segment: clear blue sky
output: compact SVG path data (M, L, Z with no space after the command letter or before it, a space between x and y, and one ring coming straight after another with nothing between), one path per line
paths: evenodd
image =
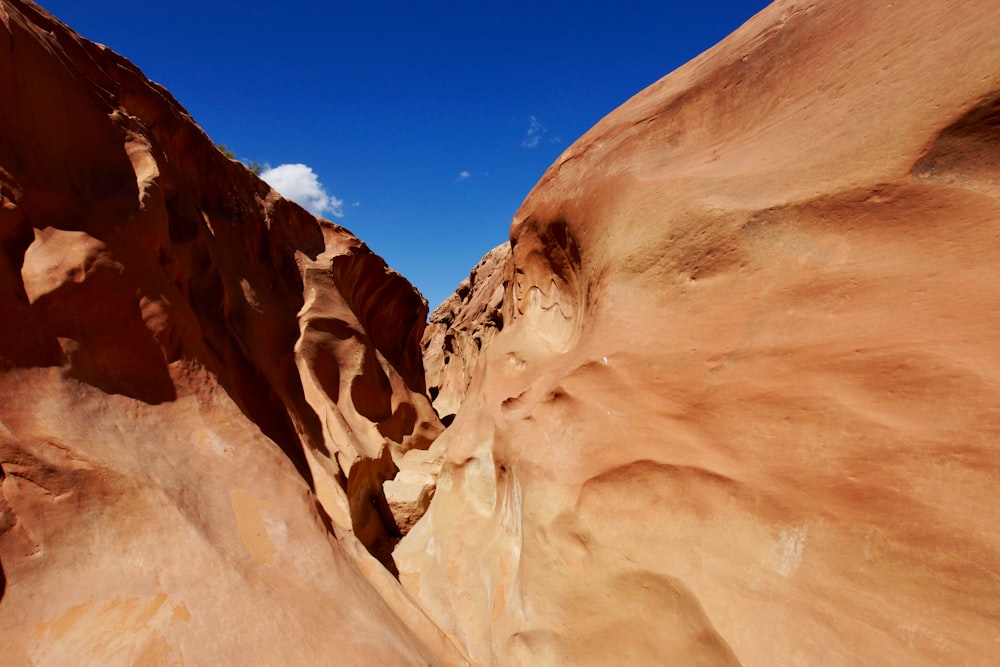
M324 215L353 231L423 292L432 308L449 295L485 252L506 239L512 216L539 177L567 146L629 97L722 39L765 5L765 0L718 0L714 2L566 2L547 0L502 2L346 2L230 0L151 3L128 0L41 0L40 4L85 37L107 45L136 63L150 78L166 86L216 142L226 144L240 159L273 165L302 163L310 167L332 199Z

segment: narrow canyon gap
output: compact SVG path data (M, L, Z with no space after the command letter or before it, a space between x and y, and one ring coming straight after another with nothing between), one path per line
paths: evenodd
M710 50L628 100L562 153L514 214L509 243L492 250L430 319L421 294L346 229L308 214L221 153L176 100L111 49L86 41L28 0L0 0L0 391L0 655L11 664L593 665L626 664L993 664L1000 623L1000 351L1000 13L988 2L777 1Z

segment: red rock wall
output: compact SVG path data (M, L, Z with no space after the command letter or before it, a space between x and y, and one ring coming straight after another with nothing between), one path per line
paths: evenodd
M9 664L210 663L323 664L333 655L346 664L461 663L459 655L355 540L384 559L399 532L381 490L408 449L425 449L442 429L425 393L419 346L427 306L420 295L350 233L285 201L238 163L223 156L173 97L112 51L83 40L29 1L0 0L0 311L0 572L0 645Z
M632 98L564 152L527 198L513 223L502 331L487 348L453 426L435 443L445 459L431 508L395 551L402 581L480 664L907 664L993 664L1000 615L1000 456L1000 289L1000 141L1000 15L989 1L896 3L777 1L718 46Z

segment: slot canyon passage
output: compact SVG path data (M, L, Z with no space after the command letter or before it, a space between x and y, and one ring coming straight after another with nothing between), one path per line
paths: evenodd
M509 243L492 250L429 320L424 297L346 229L314 217L221 153L174 98L111 49L86 41L28 0L0 0L0 545L0 664L17 665L139 664L384 665L992 665L1000 648L1000 18L994 1L777 0L716 46L615 109L560 155L514 214Z

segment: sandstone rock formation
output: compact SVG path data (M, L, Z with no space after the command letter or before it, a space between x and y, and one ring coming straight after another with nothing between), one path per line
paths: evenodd
M445 425L450 425L467 391L482 351L503 327L501 309L504 290L504 268L510 257L510 244L504 243L487 253L452 295L432 313L421 342L429 395L436 411ZM412 449L397 460L398 471L395 477L383 482L383 493L392 514L397 531L404 536L427 511L436 489L436 482L444 457L444 450L433 445L428 449Z
M1000 16L990 2L778 1L716 47L631 99L564 152L515 215L510 244L493 250L425 328L426 302L346 229L312 217L220 153L171 96L110 50L83 40L28 0L0 2L0 312L7 318L0 330L0 662L14 664L470 664L482 665L737 664L994 664L1000 624L1000 289Z
M886 665L995 664L1000 616L1000 229L1000 13L993 2L777 1L716 47L634 97L571 146L543 177L514 218L503 306L503 330L486 349L453 425L433 445L446 459L429 511L394 551L401 580L479 665L608 664Z
M427 309L422 296L350 233L285 201L238 163L223 156L174 99L114 52L84 40L27 0L0 0L0 311L0 647L3 664L463 664L464 658L362 546L382 557L400 533L381 490L406 452L425 450L442 428L426 396L419 345Z
M465 396L482 351L502 329L503 323L501 308L504 292L504 271L510 256L510 243L504 243L488 252L451 296L439 305L431 315L421 343L428 389L435 408L443 421L449 424Z

